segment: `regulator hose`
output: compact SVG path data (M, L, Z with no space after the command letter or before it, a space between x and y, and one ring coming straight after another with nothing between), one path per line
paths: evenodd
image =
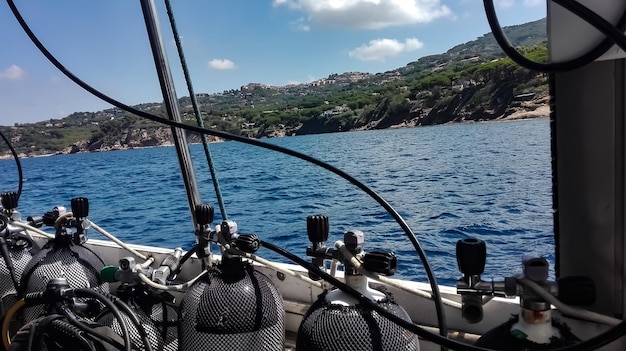
M457 351L496 351L459 342L437 334L432 333L421 327L411 322L402 319L385 309L381 307L364 295L338 279L334 277L310 262L299 257L279 247L267 242L260 240L260 245L287 258L318 275L339 289L351 295L358 300L362 304L370 308L400 326L424 339ZM626 333L626 320L622 322L606 331L590 339L574 345L556 349L552 349L552 351L586 351L596 349L614 341Z
M112 294L106 293L102 293L102 297L103 296L111 301L123 312L131 319L131 321L136 327L139 332L145 347L145 351L152 351L152 347L147 333L140 320L136 313L125 303L118 297Z
M66 68L49 52L32 31L23 18L12 0L6 0L16 19L34 44L52 64L71 80L84 89L101 99L121 109L147 119L170 126L198 133L211 135L275 151L298 158L316 165L341 177L359 188L380 204L394 219L400 226L413 245L425 269L432 292L437 314L439 327L441 335L447 335L447 328L440 291L435 276L422 247L412 230L401 216L386 200L364 184L345 172L329 164L308 155L286 148L237 135L172 121L128 106L104 94L83 81Z
M397 318L389 312L377 306L363 295L306 261L269 243L261 241L262 245L288 258L319 275L345 292L352 295L364 304L408 330L428 340L435 342L440 345L462 351L488 351L489 349L480 348L454 341L444 337L447 333L439 289L431 268L417 239L402 217L380 196L362 183L346 173L324 162L304 154L289 149L221 131L212 130L168 120L128 106L102 93L81 80L68 70L47 50L30 29L15 6L13 0L6 0L18 22L34 44L53 65L75 83L102 100L135 115L170 126L179 128L198 133L212 135L218 137L264 148L292 156L317 165L347 180L362 190L375 200L392 215L407 235L418 253L426 270L435 300L441 335L433 334L414 324ZM626 333L626 321L597 336L573 346L558 349L555 351L572 351L596 349L613 341ZM567 70L562 67L558 69L536 65L529 69L557 72ZM493 9L493 0L484 0L486 13L490 4ZM504 51L512 57L516 53ZM127 328L124 337L128 339ZM569 69L577 68L572 65ZM120 319L121 325L124 321Z
M104 296L100 293L90 289L84 288L74 289L74 291L77 297L83 297L96 299L102 303L111 310L111 312L119 322L122 333L122 338L124 339L124 343L125 351L132 351L132 344L129 331L128 326L125 321L120 310L115 303ZM136 326L138 330L143 328L140 322ZM145 346L149 347L149 343Z

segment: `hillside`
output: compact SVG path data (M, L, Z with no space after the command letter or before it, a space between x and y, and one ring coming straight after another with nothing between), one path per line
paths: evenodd
M443 123L488 120L526 116L530 113L545 114L547 103L547 78L543 75L523 69L505 57L490 33L471 41L454 47L442 54L426 56L397 69L377 74L354 72L331 74L326 78L305 84L278 87L257 83L253 83L217 94L196 94L205 127L255 138L439 124ZM55 153L69 153L167 145L170 141L170 129L115 108L94 112L76 112L64 118L29 124L19 124L9 127L0 127L0 131L10 138L17 151L25 156ZM524 50L527 56L535 60L546 60L546 19L505 28L510 41ZM189 96L179 99L184 122L196 124ZM134 107L143 111L163 116L161 103L144 103ZM199 135L188 135L191 142L199 141ZM0 155L9 156L7 148L0 148Z

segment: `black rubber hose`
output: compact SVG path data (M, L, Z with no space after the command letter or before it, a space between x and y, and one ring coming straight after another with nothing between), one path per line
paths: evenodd
M115 304L100 293L90 289L84 288L74 289L74 291L77 297L83 297L92 298L97 300L103 303L106 307L110 309L112 313L118 321L120 325L122 332L122 338L124 339L124 343L125 351L131 351L132 347L132 343L130 338L130 334L125 320L124 320L120 310Z
M139 318L133 310L125 303L118 297L112 294L108 293L101 294L106 298L113 302L123 312L129 317L134 325L141 335L141 337L145 347L145 351L152 351L152 347L148 335Z
M620 30L615 26L593 11L576 1L566 0L551 0L578 16L589 24L593 26L603 34L611 41L618 45L622 50L626 51L626 37L623 33L624 29Z
M546 63L535 62L526 58L510 44L499 23L493 0L483 0L486 16L490 27L494 37L503 51L515 62L522 67L532 70L541 72L552 73L564 72L576 69L588 64L594 61L607 51L614 44L612 40L608 38L604 39L601 43L586 53L574 59L562 62ZM617 27L623 30L626 29L626 12L624 12L618 22ZM570 0L564 2L573 3L578 3Z
M195 253L196 253L199 247L199 244L195 244L194 247L187 251L181 258L178 266L176 270L172 272L174 275L178 275L182 269L183 264Z
M319 166L343 178L359 188L380 204L397 222L410 240L419 256L428 277L432 292L437 313L441 335L447 335L447 328L439 286L425 254L415 235L404 219L400 215L390 204L375 192L364 184L343 171L327 163L302 153L282 147L241 136L223 132L180 123L156 116L136 109L126 105L102 93L81 80L67 69L47 50L30 29L22 17L12 0L6 0L16 18L26 33L36 46L52 64L70 79L83 88L97 97L113 105L126 111L156 122L199 133L211 135L275 151L295 157Z
M13 284L16 291L20 291L19 287L20 287L19 279L17 277L13 263L7 243L6 238L0 234L0 252L3 257L6 267L9 272Z
M267 242L260 240L262 246L287 258L326 280L339 289L349 294L358 299L360 303L369 307L398 325L426 340L433 342L457 351L498 351L458 342L428 331L413 323L400 318L374 302L362 294L338 279L330 275L312 263L297 256L279 247ZM626 333L626 321L624 321L605 332L597 336L572 346L555 349L551 351L584 351L593 350L608 344L614 341Z
M61 306L60 310L63 314L69 321L70 325L87 334L95 338L103 341L121 350L124 346L109 336L110 335L105 335L95 330L78 319L71 309L67 306ZM72 332L72 330L67 330L70 328L64 327L68 332ZM72 333L79 335L74 337L78 338L81 334L76 333ZM60 323L57 327L61 327ZM125 349L128 350L128 348Z
M15 149L12 144L0 130L0 136L5 142L8 146L14 158L16 165L18 173L18 186L17 197L19 201L19 199L21 195L23 184L23 174L20 160L18 155Z

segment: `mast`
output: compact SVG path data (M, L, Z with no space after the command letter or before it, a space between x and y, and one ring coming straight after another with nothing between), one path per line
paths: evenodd
M182 122L180 111L174 85L161 34L154 0L141 0L141 5L151 46L157 72L164 100L163 102L168 118L173 121ZM182 129L171 127L172 135L176 149L178 159L187 195L194 228L198 227L195 215L195 207L201 202L189 149L184 131Z

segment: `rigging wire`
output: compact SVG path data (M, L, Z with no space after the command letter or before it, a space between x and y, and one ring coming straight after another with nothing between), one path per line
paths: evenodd
M18 173L18 185L17 198L19 201L19 199L21 195L23 184L23 174L20 160L18 155L15 149L12 144L0 130L0 136L5 142L8 146L14 158L16 165Z
M548 73L555 73L564 72L576 69L588 64L594 61L614 45L612 38L605 38L602 42L592 49L584 54L574 59L562 62L542 63L533 61L525 57L510 44L499 23L493 0L483 0L486 16L490 27L495 39L504 52L516 63L525 68L536 71ZM626 29L626 10L619 20L617 25L622 31ZM571 6L583 6L574 1L568 1L552 0L560 5L566 7L561 3L566 3Z
M203 134L211 135L271 150L295 157L314 164L335 174L346 180L359 188L380 204L394 219L400 226L411 242L419 256L427 275L434 299L440 332L442 336L447 335L447 329L441 294L437 282L436 278L423 249L416 236L403 218L390 204L374 191L358 180L345 172L329 164L308 155L290 149L241 136L215 130L185 124L165 119L134 108L104 94L83 81L66 68L49 52L32 31L23 18L12 0L6 0L14 16L33 43L52 64L71 80L81 87L97 97L119 108L144 118L171 126Z
M186 61L177 28L170 2L170 0L165 0L165 3L167 11L178 53L192 105L196 119L197 125L200 127L204 127L204 122L199 108ZM223 199L210 150L206 136L204 133L200 134L202 141L202 143L209 168L217 201L220 208L221 216L223 220L228 220Z

